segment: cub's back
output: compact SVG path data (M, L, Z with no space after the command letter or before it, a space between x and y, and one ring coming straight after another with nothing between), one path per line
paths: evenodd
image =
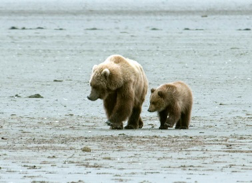
M183 82L181 81L180 81L172 83L176 86L178 92L180 103L180 104L182 108L192 106L193 101L192 92L189 86Z

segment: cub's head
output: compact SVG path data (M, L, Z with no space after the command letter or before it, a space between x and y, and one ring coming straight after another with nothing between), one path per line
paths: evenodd
M148 111L151 112L156 112L154 111L160 112L164 110L167 106L172 105L175 101L177 97L177 90L175 86L170 84L165 84L155 89L153 88L151 89L150 104Z
M153 112L157 111L158 112L163 111L166 106L165 99L164 101L165 97L165 92L159 89L155 89L153 88L151 89L150 104L148 110L149 112Z
M121 77L116 70L112 67L107 66L103 64L99 64L101 65L96 65L93 67L91 77L89 82L91 87L91 91L89 96L87 96L88 99L94 101L98 99L104 99L110 93L114 91L122 85Z

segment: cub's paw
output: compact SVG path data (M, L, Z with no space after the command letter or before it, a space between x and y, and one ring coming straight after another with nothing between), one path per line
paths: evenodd
M173 126L173 125L169 123L165 123L164 125L170 128L174 127Z

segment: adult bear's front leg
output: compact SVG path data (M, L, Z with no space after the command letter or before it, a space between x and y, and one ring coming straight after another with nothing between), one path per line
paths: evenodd
M113 112L114 108L116 104L117 97L117 93L113 93L109 94L104 100L103 103L106 114L108 119L109 119Z
M109 120L111 124L110 126L118 126L130 116L132 112L133 104L134 100L132 92L130 91L128 89L128 93L125 93L127 90L125 91L121 91L120 89L117 94L117 98L116 103L111 115L110 116L108 120Z
M119 123L113 123L108 120L106 123L109 127L110 125L110 129L123 129L123 122Z

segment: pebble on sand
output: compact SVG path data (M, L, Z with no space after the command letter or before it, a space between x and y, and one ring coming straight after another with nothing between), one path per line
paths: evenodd
M33 95L28 96L28 98L45 98L39 94L35 94Z
M91 148L87 147L84 147L80 149L84 152L91 152Z

